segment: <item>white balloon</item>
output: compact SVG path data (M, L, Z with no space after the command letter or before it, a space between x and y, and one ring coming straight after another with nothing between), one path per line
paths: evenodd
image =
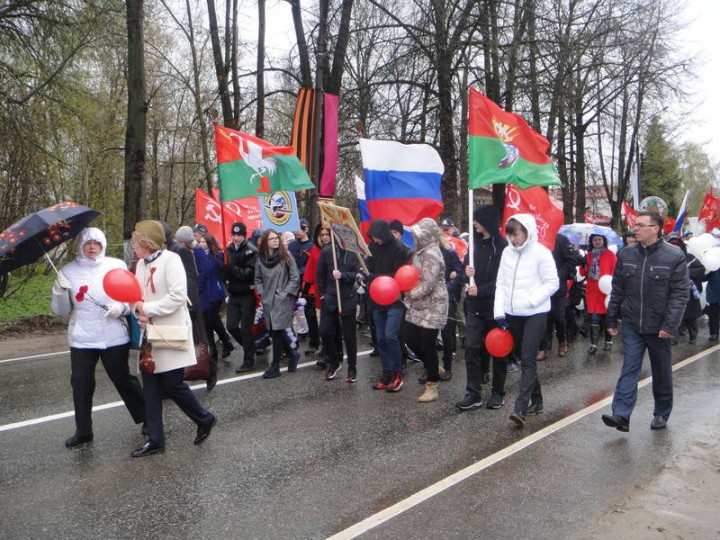
M610 298L609 294L605 299L605 308L607 309L609 306Z
M712 248L703 252L699 259L705 268L707 272L712 272L720 269L720 248Z
M612 276L608 274L601 276L598 282L598 286L601 292L607 295L609 295L611 291L612 287Z
M687 251L699 259L704 251L708 250L714 247L715 242L713 236L707 232L698 236L694 236L690 238L687 244Z
M614 244L612 244L608 246L608 249L615 254L616 254L618 250L618 246Z

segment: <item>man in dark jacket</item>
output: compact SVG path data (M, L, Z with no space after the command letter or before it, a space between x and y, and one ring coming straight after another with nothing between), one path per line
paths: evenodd
M639 212L634 226L637 242L624 248L619 252L613 276L612 287L607 316L607 331L614 336L618 333L618 319L622 319L623 364L612 403L612 415L602 415L603 422L608 426L624 432L629 431L629 421L637 399L637 387L644 354L647 348L651 366L653 395L655 404L651 429L664 429L672 409L673 399L672 374L672 337L676 334L682 320L690 288L690 284L685 257L682 252L669 245L659 237L663 226L663 218L654 212Z
M340 368L342 357L336 343L336 335L341 331L348 359L348 370L346 382L353 383L357 381L357 345L355 316L358 303L358 295L356 289L357 276L360 270L358 255L336 246L335 259L332 252L334 247L332 243L322 248L318 263L316 275L316 286L321 309L320 326L320 333L323 343L323 348L328 358L327 370L325 380L334 380ZM340 293L340 303L338 303L338 285ZM333 264L336 259L337 267Z
M490 365L490 357L484 346L484 340L489 331L497 326L493 312L497 274L502 253L508 242L499 234L500 216L498 209L491 205L481 205L473 212L474 241L472 265L469 260L470 252L465 259L466 283L472 278L473 282L468 288L465 300L467 329L465 337L466 393L463 399L455 404L460 411L483 407L481 387L485 384ZM489 409L499 409L504 405L505 383L507 371L507 357L494 358L491 397L487 404Z
M372 312L377 334L377 340L382 366L382 375L374 385L374 389L383 389L394 392L399 391L403 384L402 365L402 354L399 337L401 325L404 318L404 307L400 299L389 305L377 305L371 298ZM372 256L368 259L369 281L370 287L375 278L384 275L393 277L398 268L408 263L411 255L411 250L400 241L394 237L387 222L378 218L372 222L367 233L372 240L368 248Z
M254 280L257 249L248 242L246 225L240 221L232 224L232 241L227 249L227 257L228 263L223 268L223 275L229 295L229 299L227 307L227 330L243 348L244 356L243 364L235 370L239 373L254 370L255 343L252 333L252 325L255 317L256 303Z

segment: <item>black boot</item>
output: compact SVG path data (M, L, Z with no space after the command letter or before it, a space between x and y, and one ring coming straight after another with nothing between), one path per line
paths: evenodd
M586 352L591 355L594 355L597 350L597 344L599 336L600 330L599 325L590 325L590 332L591 344Z

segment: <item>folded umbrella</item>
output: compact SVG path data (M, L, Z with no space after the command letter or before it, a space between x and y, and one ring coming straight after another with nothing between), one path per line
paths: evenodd
M88 207L71 202L65 201L56 204L27 216L12 225L0 234L0 276L15 269L35 262L39 258L45 256L50 263L55 268L47 254L48 251L74 237L101 213Z

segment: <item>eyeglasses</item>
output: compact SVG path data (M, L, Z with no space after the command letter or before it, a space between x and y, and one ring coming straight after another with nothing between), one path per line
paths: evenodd
M659 225L653 224L635 223L634 225L633 223L633 228L639 228L652 227L656 227Z
M273 237L268 237L268 241L277 240L279 240L279 237L277 236L271 236Z

